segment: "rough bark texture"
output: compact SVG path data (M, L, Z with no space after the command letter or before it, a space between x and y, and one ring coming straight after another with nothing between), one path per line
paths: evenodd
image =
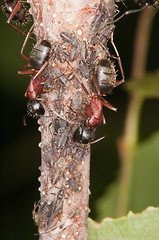
M33 16L34 22L34 32L37 42L47 40L51 43L52 49L48 63L43 73L47 78L43 88L47 93L41 95L40 100L45 109L45 115L37 121L40 125L39 129L41 133L41 143L39 144L42 154L41 175L39 179L41 186L40 188L41 198L38 204L33 211L33 216L37 225L41 240L56 239L70 239L87 240L87 221L89 210L88 206L89 194L89 188L90 144L81 144L73 141L73 132L81 125L85 125L87 120L86 111L86 106L91 104L92 92L88 78L90 79L90 71L94 68L95 60L98 64L98 59L102 58L100 54L109 54L107 47L107 42L110 38L110 34L114 29L114 25L109 25L108 29L105 29L105 18L110 14L108 20L109 22L115 15L115 8L114 1L111 1L112 5L108 12L104 11L106 2L105 1L81 0L60 0L56 1L50 0L29 0L31 7L30 12ZM105 37L98 40L103 41L101 46L96 46L98 41L95 37L100 30L105 30ZM68 33L73 37L71 40L66 40L59 35L63 32ZM87 69L86 65L91 59L92 63L91 68ZM98 57L95 56L98 50ZM101 1L101 7L98 6Z

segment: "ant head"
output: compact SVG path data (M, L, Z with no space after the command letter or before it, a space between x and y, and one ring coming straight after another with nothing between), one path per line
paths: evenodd
M27 107L28 111L30 114L30 115L35 116L44 115L45 111L43 105L37 100L33 100L35 101L30 101L27 103Z
M95 136L95 129L89 128L85 126L79 126L75 131L73 135L73 139L74 141L79 143L88 144L90 142L92 142Z

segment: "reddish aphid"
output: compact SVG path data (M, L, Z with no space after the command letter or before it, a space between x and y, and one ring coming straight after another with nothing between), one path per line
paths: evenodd
M17 23L21 24L25 24L28 20L28 14L24 6L21 1L17 0L4 0L4 3L2 7L5 12L9 17L7 21L7 25L8 24L19 33L22 35L25 35L25 33L24 33L20 30L14 26L10 23L11 21L11 20Z

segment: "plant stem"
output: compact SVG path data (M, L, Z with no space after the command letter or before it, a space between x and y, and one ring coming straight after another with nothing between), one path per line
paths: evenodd
M40 125L39 129L41 133L41 142L39 145L41 149L42 163L40 168L41 174L39 180L41 185L39 190L41 195L40 204L37 214L38 221L37 221L40 240L70 239L87 240L87 222L89 210L88 203L90 191L89 190L90 154L90 144L82 144L78 143L73 140L73 135L75 131L80 125L84 126L86 122L86 116L85 111L86 105L90 104L87 92L89 89L89 84L87 79L83 77L77 69L81 55L81 48L87 44L83 39L87 39L90 26L93 18L95 1L91 0L72 0L66 1L60 0L56 1L42 0L30 0L31 10L34 20L34 31L37 41L48 40L51 44L52 52L45 70L42 74L48 78L44 83L44 87L48 92L40 96L43 105L45 109L45 115L37 121ZM71 50L76 51L75 60L71 61L68 57ZM66 36L66 40L61 38L61 32ZM39 209L42 209L40 213Z
M133 168L134 156L135 150L137 146L138 142L139 134L139 125L140 115L142 107L144 100L142 96L135 93L130 96L129 104L126 116L125 125L123 136L119 139L118 144L118 150L121 163L119 178L119 184L117 208L116 214L118 217L126 214L128 210L129 204L129 200L131 184ZM149 8L148 7L143 11L141 12L138 23L135 37L134 46L134 53L133 57L131 75L131 79L135 80L139 80L144 75L146 67L146 61L147 57L149 41L154 11L153 7Z

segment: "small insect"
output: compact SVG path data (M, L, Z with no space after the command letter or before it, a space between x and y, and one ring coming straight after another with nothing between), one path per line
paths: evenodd
M56 224L59 218L62 211L64 197L65 195L65 190L63 186L58 192L57 195L54 195L52 200L51 203L46 199L44 202L43 197L42 198L37 204L34 204L34 208L32 213L36 226L37 224L40 229L44 228L45 232L48 232L52 230L52 229ZM38 211L35 210L38 208Z
M51 52L51 45L49 41L45 40L41 41L40 43L36 43L36 44L32 49L31 54L30 52L30 57L26 56L23 52L29 37L31 32L33 28L33 24L27 35L23 44L21 51L22 56L26 59L29 63L18 71L19 74L35 74L33 78L34 81L42 72L45 68L47 66L49 57ZM32 66L36 69L30 70L23 70L29 66ZM34 73L37 72L36 74Z
M7 21L7 24L17 31L19 33L22 35L26 35L22 31L17 28L10 23L11 21L11 20L17 23L21 24L25 24L28 20L28 14L23 4L20 0L4 0L4 3L2 7L5 12L9 17Z
M54 55L57 59L59 61L62 63L64 63L66 59L67 54L66 53L62 47L62 46L56 43L55 42L54 51Z
M30 101L27 103L27 107L29 114L33 116L37 116L44 115L45 113L45 111L43 105L39 102L41 101L35 100L34 101Z
M79 185L78 182L79 184L79 179L77 179L74 177L70 178L67 180L67 183L71 189L72 188L76 193L79 189Z
M37 205L35 204L33 212L33 218L35 222L35 224L39 226L40 227L42 227L46 225L47 228L47 225L50 218L51 210L53 209L54 205L54 201L49 204L48 203L47 201L45 202L44 203L39 205L37 203ZM38 212L35 212L35 210L38 205Z
M83 77L86 77L84 78L88 79L90 75L89 70L87 63L83 60L80 60L79 63L78 68Z
M68 43L73 46L76 47L78 46L78 41L77 40L71 33L67 32L61 32L60 35L63 41Z

